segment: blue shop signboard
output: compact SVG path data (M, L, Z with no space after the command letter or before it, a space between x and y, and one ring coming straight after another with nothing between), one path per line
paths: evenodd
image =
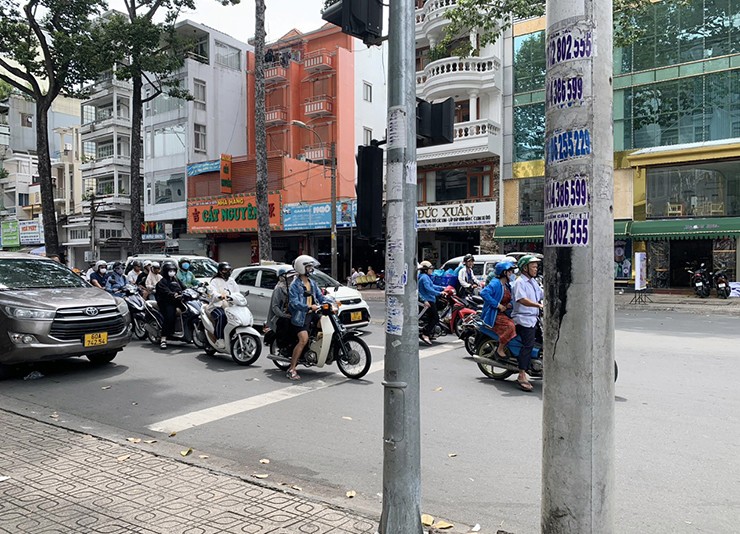
M331 229L331 203L308 204L287 204L283 206L283 230L300 230ZM356 214L356 199L337 201L337 228L347 228L354 225L354 221Z

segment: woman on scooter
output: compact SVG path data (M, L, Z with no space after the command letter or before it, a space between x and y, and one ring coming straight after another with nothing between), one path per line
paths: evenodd
M291 323L296 332L298 340L293 352L287 376L291 380L299 380L300 376L295 370L299 359L309 339L308 332L320 305L326 301L317 284L309 278L318 262L313 257L306 255L300 255L294 262L294 269L298 275L289 286L289 312L291 316Z
M264 330L265 334L265 343L272 346L272 340L276 339L279 330L281 336L286 336L290 330L290 314L288 310L288 288L296 273L292 270L286 270L279 273L278 278L278 282L273 291Z
M432 263L425 260L420 263L418 267L419 274L417 279L418 283L418 295L419 301L423 302L427 319L426 326L420 337L422 341L427 345L432 345L431 337L439 321L439 315L436 302L438 295L445 291L445 287L434 284L431 275L434 269Z
M177 309L182 306L182 294L184 288L176 277L177 271L177 266L174 261L168 260L163 263L164 277L157 283L155 294L158 306L163 318L163 324L160 345L161 350L167 348L166 337L174 335L177 317Z
M510 316L512 305L512 296L511 285L515 280L514 271L516 267L514 263L509 261L502 261L497 263L484 288L480 294L484 301L482 319L486 325L492 325L494 331L499 337L499 342L496 355L501 359L507 358L505 347L516 335L516 327Z

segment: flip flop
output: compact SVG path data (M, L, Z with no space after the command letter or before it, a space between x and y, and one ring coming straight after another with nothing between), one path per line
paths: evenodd
M527 381L522 382L522 381L517 380L517 383L520 389L527 392L531 392L533 390L533 386Z

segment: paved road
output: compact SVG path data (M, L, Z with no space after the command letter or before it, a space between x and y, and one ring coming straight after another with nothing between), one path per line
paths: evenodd
M1 383L0 403L45 419L55 410L72 427L120 439L149 436L195 450L211 458L193 462L212 463L238 473L269 472L273 477L300 485L306 492L346 506L345 491L357 491L352 507L378 514L382 489L382 371L384 338L381 326L373 325L364 339L373 347L374 370L362 381L348 381L334 369L303 371L300 386L290 382L266 358L249 368L240 368L227 359L210 358L188 347L163 351L136 341L109 366L94 369L81 360L43 366L44 379L31 381L13 380ZM740 532L740 390L736 387L740 378L737 319L662 312L618 312L616 341L620 375L616 391L617 532ZM512 381L496 382L483 377L458 343L446 343L421 350L423 511L457 522L483 525L486 532L500 528L519 533L539 531L542 386L532 394L520 392ZM371 304L375 317L382 317L382 302ZM270 465L258 463L268 457Z

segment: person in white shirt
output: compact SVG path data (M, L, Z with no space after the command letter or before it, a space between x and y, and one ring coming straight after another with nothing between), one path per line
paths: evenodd
M467 254L463 260L463 268L459 271L458 276L459 289L458 294L460 297L473 294L474 290L480 286L473 272L473 268L475 261L473 254Z
M530 366L532 350L535 344L538 318L543 306L542 302L544 294L536 279L538 271L538 267L541 260L531 255L526 255L519 259L518 264L520 275L513 288L513 298L514 302L512 318L516 326L516 330L521 339L522 347L519 352L518 361L519 375L517 379L520 389L527 391L532 391L532 386L528 380L527 372Z
M160 273L160 264L157 262L153 262L150 266L150 272L146 280L145 284L146 288L149 293L149 298L152 299L154 298L156 286L162 278L162 276Z
M217 267L217 274L215 274L209 283L209 291L211 298L211 302L209 306L210 314L214 322L214 333L219 344L223 343L223 337L226 324L226 315L223 306L223 302L229 295L239 293L239 288L235 281L230 278L232 270L231 265L227 262L220 262Z
M132 285L136 285L138 277L142 271L142 265L140 261L136 260L132 263L132 268L127 275L127 282Z

